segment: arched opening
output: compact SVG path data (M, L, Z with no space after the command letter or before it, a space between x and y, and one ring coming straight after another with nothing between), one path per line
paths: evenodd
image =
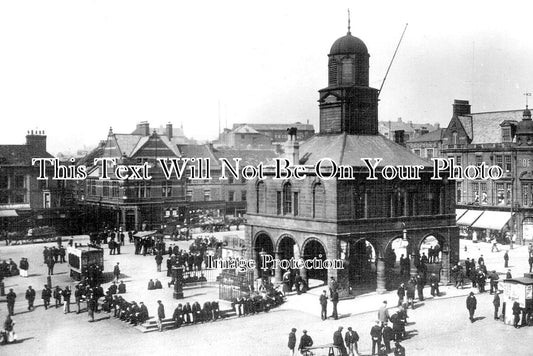
M259 181L256 185L256 212L259 213L265 213L266 211L266 186L264 182L263 181Z
M312 239L304 244L303 251L303 260L312 260L316 258L318 260L325 261L327 257L325 249L322 243L316 239ZM327 269L312 268L307 270L307 279L314 279L324 281L322 282L327 283L328 271Z
M279 258L283 260L289 260L294 257L298 257L296 256L295 255L295 247L296 243L292 237L288 235L284 235L281 239L278 244L278 250Z
M265 233L261 233L256 237L254 247L254 256L257 263L258 272L260 277L267 277L273 275L272 266L270 265L263 266L262 263L264 255L270 255L274 259L274 246L270 237L270 236ZM263 267L267 267L266 271Z
M292 194L291 188L291 184L287 182L283 185L282 196L282 201L283 215L291 214L292 212L292 198L291 194Z
M349 243L346 247L348 250L347 256L348 266L348 274L349 284L353 294L359 294L368 292L376 289L376 274L377 266L376 266L378 254L376 248L367 240L362 239Z
M313 185L312 192L312 218L323 218L325 214L324 213L325 191L323 184L319 182Z
M384 256L386 281L386 289L391 290L398 288L399 284L408 280L410 276L410 259L412 254L411 249L411 241L407 238L404 239L403 236L398 236L390 240L385 250Z
M441 236L437 234L429 234L422 240L419 246L417 259L414 261L418 271L422 273L426 277L433 273L438 277L440 277L440 271L442 267L442 251L446 240Z

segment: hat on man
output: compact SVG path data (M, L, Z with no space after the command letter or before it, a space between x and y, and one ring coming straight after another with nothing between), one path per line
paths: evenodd
M296 332L298 330L296 328L292 328L291 330L292 332Z

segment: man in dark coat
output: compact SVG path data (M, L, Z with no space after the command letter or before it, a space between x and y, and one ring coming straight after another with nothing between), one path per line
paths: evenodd
M61 301L62 291L59 286L56 286L56 287L53 292L53 296L55 300L55 307L57 308L61 305Z
M172 319L173 319L175 323L175 327L178 328L183 324L183 308L181 302L174 311Z
M394 356L404 356L406 355L405 350L405 348L401 345L399 341L396 341L395 343L395 347Z
M508 252L506 249L504 256L503 255L504 261L504 268L508 268L509 257Z
M45 285L41 295L44 305L46 311L47 310L50 304L50 300L52 296L52 292L51 291L47 285Z
M333 344L340 350L341 354L341 356L347 356L346 347L345 349L344 342L342 332L343 328L344 327L340 326L337 331L334 332L333 337Z
M34 289L33 290L31 286L29 286L26 292L25 297L28 302L28 310L30 310L34 309L34 306L33 306L36 295L36 293Z
M200 304L196 301L197 302L194 302L191 308L193 319L192 323L197 323L201 321L201 308Z
M401 283L397 291L398 299L398 306L402 305L404 300L405 294L405 287L403 283Z
M320 294L319 300L321 307L321 316L322 320L326 320L327 318L327 300L328 298L326 294L326 290L324 290L322 294L321 296Z
M79 314L81 311L81 303L83 296L83 292L80 286L81 285L77 285L74 293L76 305L77 307L77 312L75 313ZM115 288L116 290L116 287Z
M119 285L118 286L118 292L119 294L123 294L126 293L126 286L123 281L120 281Z
M500 305L500 300L499 293L500 292L496 291L493 301L494 309L494 319L497 320L499 319L498 312Z
M303 330L303 334L301 337L298 349L302 353L307 350L307 348L311 347L313 345L313 341L311 337L308 335L307 334L307 330Z
M144 323L149 317L149 313L147 308L142 301L141 303L140 301L140 305L139 310L140 308L139 315L139 323Z
M296 344L296 334L295 334L297 330L296 328L292 328L290 333L289 334L288 345L289 351L290 349L289 353L291 356L295 356L294 355Z
M435 273L432 273L429 277L429 281L431 288L431 294L433 297L438 296L439 296L439 283L438 278Z
M11 288L6 296L8 310L8 314L11 316L15 315L14 314L14 307L16 298L16 294L14 293L12 288Z
M47 261L46 263L48 268L48 275L53 275L53 270L55 263L54 259L50 257Z
M520 327L519 325L521 310L519 303L516 300L513 305L512 310L514 317L514 322L513 324L515 328L519 328Z
M473 292L470 292L470 294L467 298L466 303L466 307L469 312L469 318L472 323L474 322L474 313L477 307L477 301L475 297Z
M354 356L354 351L356 352L355 353L359 354L358 350L358 346L357 344L359 340L359 336L356 332L352 330L352 327L348 327L348 330L345 335L345 341L348 353L350 356Z
M120 272L119 263L118 261L114 267L113 273L116 280L118 281L120 276Z
M148 290L154 290L155 288L155 284L151 278L148 283Z
M378 320L374 326L371 329L370 333L372 341L372 355L374 355L377 347L378 351L381 344L382 335L381 326L381 322Z
M156 278L155 285L155 289L161 289L163 288L161 282L157 279Z
M339 295L337 291L335 290L336 291L332 291L330 296L331 302L332 300L333 308L332 316L336 321L338 318L337 306L339 299Z
M157 272L161 272L161 266L163 259L163 255L162 257L161 253L158 253L155 257L156 264L157 270Z
M158 329L161 333L162 331L162 322L165 318L165 315L164 306L160 300L157 301L158 305L158 309L157 320Z
M389 323L384 323L384 325L382 331L383 342L386 348L388 354L389 353L391 352L390 343L394 338L394 334L392 328L387 324Z
M108 291L109 291L111 295L117 294L117 286L115 281L114 280L110 286L109 285Z

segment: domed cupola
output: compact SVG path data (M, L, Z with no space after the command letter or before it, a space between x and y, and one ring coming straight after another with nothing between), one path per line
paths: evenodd
M523 120L518 123L516 133L517 139L517 143L522 144L526 143L529 144L533 144L533 121L531 117L531 112L526 104L526 108L523 113Z
M369 57L368 50L364 42L360 39L352 35L350 31L350 22L348 22L348 31L346 35L337 39L333 44L328 55L329 59L328 68L328 82L329 86L344 86L348 85L369 86Z

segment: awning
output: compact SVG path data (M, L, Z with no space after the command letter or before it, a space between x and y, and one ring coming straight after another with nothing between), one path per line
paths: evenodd
M17 210L0 210L0 217L17 217L18 215L16 211Z
M484 211L482 210L467 210L457 221L457 225L469 227L482 215Z
M471 227L477 228L497 230L502 230L505 225L511 217L511 212L495 211L485 211L474 223Z
M467 211L467 209L456 209L456 220L459 220Z
M151 230L153 231L142 231L138 232L133 235L134 237L138 237L139 238L152 236L156 234L158 232L155 230Z

